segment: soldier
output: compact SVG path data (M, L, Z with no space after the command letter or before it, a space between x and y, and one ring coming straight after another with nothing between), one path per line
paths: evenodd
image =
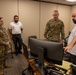
M64 31L64 23L58 18L59 14L58 10L54 10L53 15L54 18L48 21L47 25L46 23L45 33L44 31L44 36L46 39L46 40L54 42L63 42L65 34ZM60 35L61 33L61 37L60 39Z
M3 20L1 16L0 19L0 75L4 75L3 72L3 68L7 67L5 63L5 62L7 51L9 44L8 36L7 35L6 30L7 29L3 28Z

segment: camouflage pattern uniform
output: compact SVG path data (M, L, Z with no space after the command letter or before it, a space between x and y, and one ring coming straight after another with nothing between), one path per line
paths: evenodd
M6 29L1 26L0 27L0 68L2 68L4 63L5 63L6 56L8 47L6 46L6 42L8 42L8 36L6 32Z
M55 20L56 19L53 19L49 20L49 21L46 26L45 30L44 37L47 38L48 41L59 42L60 42L61 39L64 39L65 34L64 33L64 26L63 22L59 19ZM61 33L61 37L60 39L60 35Z

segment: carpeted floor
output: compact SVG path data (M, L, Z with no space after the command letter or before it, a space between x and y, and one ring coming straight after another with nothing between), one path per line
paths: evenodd
M13 59L11 56L11 54L8 54L7 57L6 64L11 66L11 68L8 68L4 69L4 75L22 75L22 69L23 71L26 67L27 69L28 64L24 56L22 55L24 54L19 54L17 57L14 53L13 55ZM25 75L32 75L27 72L27 74Z

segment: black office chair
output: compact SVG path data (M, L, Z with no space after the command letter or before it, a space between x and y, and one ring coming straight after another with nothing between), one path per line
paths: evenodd
M27 68L22 71L22 75L25 75L24 71L28 70L32 70L29 64L34 61L34 58L29 58L29 53L30 53L27 48L27 46L23 43L24 56L25 56L28 63L29 63ZM33 35L31 36L29 36L28 39L28 49L30 46L30 38L36 38L37 40L37 36ZM33 75L33 70L32 73Z
M28 67L22 71L22 75L25 75L24 71L28 70L32 72L33 73L32 69L31 68L30 63L31 63L35 60L33 58L29 58L27 46L23 43L23 45L24 55L28 63Z
M37 36L33 35L31 36L29 36L28 39L28 49L30 45L30 38L34 38L37 39Z

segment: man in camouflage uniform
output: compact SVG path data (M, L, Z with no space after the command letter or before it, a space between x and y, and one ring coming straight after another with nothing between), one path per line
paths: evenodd
M9 42L8 37L6 31L6 29L2 27L3 25L3 20L1 16L0 18L0 75L4 75L3 72L3 68L6 67L5 62L7 51L7 50L9 47Z
M54 10L53 15L54 18L48 21L48 22L45 29L44 36L48 41L57 42L63 42L64 36L65 36L64 29L64 23L58 18L59 14L58 10ZM61 33L61 37L60 39L60 35Z

